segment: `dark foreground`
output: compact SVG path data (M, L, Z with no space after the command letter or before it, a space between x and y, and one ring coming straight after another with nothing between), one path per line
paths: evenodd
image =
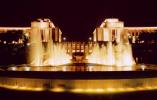
M127 93L111 94L78 94L62 93L54 93L45 91L43 92L39 92L17 91L4 89L0 88L0 100L156 100L157 98L157 91L151 91L133 92Z

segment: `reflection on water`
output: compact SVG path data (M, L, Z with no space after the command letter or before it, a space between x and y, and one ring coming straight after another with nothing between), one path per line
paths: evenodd
M78 65L80 66L73 65L65 66L67 65L63 66L38 66L40 67L34 66L28 66L24 65L26 66L21 65L23 66L19 66L9 67L8 70L11 71L64 71L62 72L67 71L73 71L71 72L75 71L73 72L79 71L83 72L87 71L91 72L89 71L132 71L139 70L143 71L147 69L147 70L150 69L156 70L152 67L154 66L139 65L141 64L134 66L124 66L120 67L114 66L108 66L94 65L90 64L92 65Z

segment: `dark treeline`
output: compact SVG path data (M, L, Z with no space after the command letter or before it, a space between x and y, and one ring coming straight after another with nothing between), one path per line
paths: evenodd
M15 64L19 64L26 63L26 59L27 47L28 38L26 37L22 31L6 31L8 32L1 33L0 36L0 65L6 65ZM23 43L19 43L19 40L23 41L21 42Z
M133 50L133 54L135 58L137 61L137 62L142 63L157 64L157 31L155 31L150 33L146 32L142 32L139 36L135 43L136 44L132 44Z

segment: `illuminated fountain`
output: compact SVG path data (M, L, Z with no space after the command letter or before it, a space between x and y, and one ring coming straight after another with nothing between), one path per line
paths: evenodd
M95 35L98 35L97 40L94 41L98 41L96 42L102 41L106 43L100 45L98 44L95 46L91 54L87 56L88 62L91 63L107 65L118 66L131 66L135 64L135 62L132 56L132 49L130 44L129 43L127 34L123 29L123 22L121 22L117 19L107 19L102 23L101 27L96 29L98 33L95 33L94 36L95 38ZM107 45L104 45L105 44Z
M32 22L31 24L32 30L31 28L30 41L31 46L30 48L29 59L29 63L33 66L44 66L49 65L53 66L56 65L60 65L70 63L71 57L70 55L66 54L66 51L64 45L57 43L59 44L56 44L52 41L54 41L51 36L55 34L52 34L52 30L56 28L55 27L51 21L47 19L43 20L41 20Z
M116 19L106 19L98 29L97 27L93 34L93 43L96 43L90 55L86 55L87 57L87 63L85 62L71 64L71 56L66 53L65 45L61 45L61 43L55 43L53 38L52 30L56 27L48 20L41 20L32 22L30 38L31 47L30 48L29 60L30 64L19 65L13 66L8 68L6 72L1 70L0 75L0 87L5 88L17 90L32 91L47 91L54 92L83 93L96 93L98 94L111 93L132 92L150 90L157 90L157 70L156 65L152 65L136 64L132 56L132 49L129 43L127 33L124 29L124 23ZM41 65L43 67L37 67ZM16 72L21 71L23 72Z
M87 57L89 63L92 63L105 65L120 66L131 66L135 64L135 63L132 56L132 52L130 44L122 44L114 45L110 42L106 44L108 45L107 46L101 45L103 46L99 46L98 43L94 48L92 54Z

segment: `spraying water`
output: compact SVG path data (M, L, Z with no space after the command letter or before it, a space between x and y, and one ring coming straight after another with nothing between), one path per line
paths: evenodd
M128 39L127 33L123 30L123 22L122 22L117 19L106 19L98 29L97 32L94 37L97 37L97 40L94 41L102 41L106 42L102 45L97 44L93 49L92 53L89 55L87 57L89 63L93 63L106 65L123 66L131 66L135 64L135 62L132 55L132 49Z
M30 43L31 43L29 55L29 63L34 66L39 66L52 65L59 65L66 64L71 62L71 56L67 54L65 48L62 44L58 43L59 44L53 43L52 34L52 29L54 29L55 28L49 20L47 21L40 20L39 22L35 21L36 22L32 22L32 27L30 37Z

